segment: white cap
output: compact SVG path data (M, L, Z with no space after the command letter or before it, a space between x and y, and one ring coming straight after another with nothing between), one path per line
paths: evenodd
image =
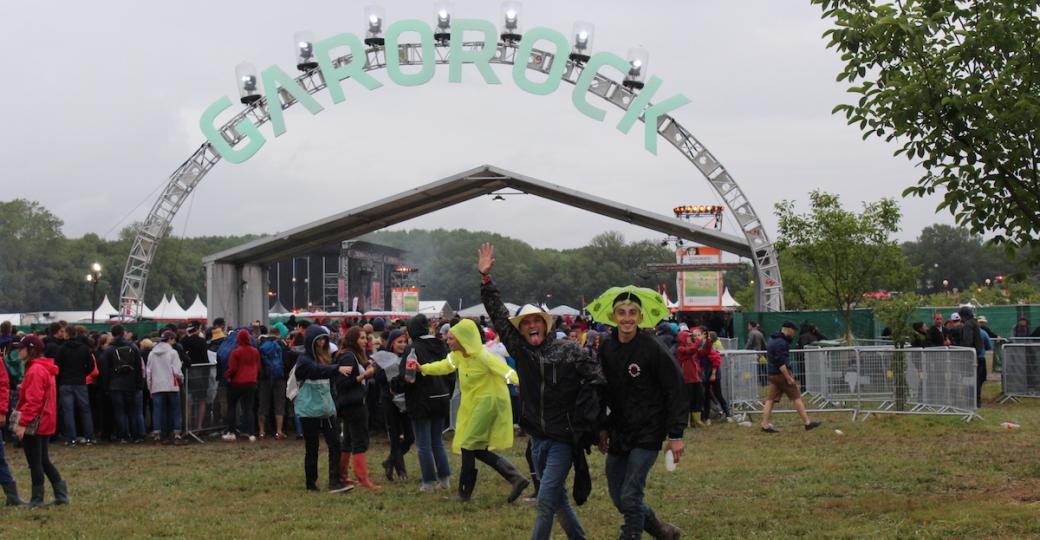
M953 321L960 321L961 319L961 317L958 312L957 314L956 312L950 316L950 320Z

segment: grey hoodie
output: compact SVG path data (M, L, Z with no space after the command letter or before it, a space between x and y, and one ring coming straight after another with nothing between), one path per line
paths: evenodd
M168 342L159 342L152 350L149 355L145 373L147 386L150 393L171 392L179 392L179 384L183 379L180 358L178 353Z

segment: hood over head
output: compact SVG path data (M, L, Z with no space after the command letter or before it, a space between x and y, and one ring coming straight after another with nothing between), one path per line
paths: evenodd
M482 350L483 345L478 327L472 320L465 319L460 322L451 328L450 333L459 341L468 357L477 354Z
M279 322L272 326L279 332L280 338L285 339L288 335L289 331L287 326L283 323Z
M658 324L655 330L656 330L657 334L661 335L666 334L671 335L675 335L673 331L671 324L663 321Z
M237 332L236 337L236 346L251 346L250 333L244 329L242 329Z
M316 358L314 347L314 343L318 338L323 336L327 338L330 337L328 332L322 325L310 325L305 332L304 337L304 346L307 353Z
M429 330L429 322L427 318L424 314L419 314L409 319L406 325L408 335L414 340L428 334Z

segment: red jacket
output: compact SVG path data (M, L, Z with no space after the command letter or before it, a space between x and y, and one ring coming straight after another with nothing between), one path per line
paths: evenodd
M258 350L249 344L249 336L247 332L240 331L237 335L237 348L231 353L225 377L233 387L256 386L258 378L260 363L260 355Z
M56 431L57 409L57 398L55 378L59 371L53 359L40 357L31 361L19 388L17 410L21 415L19 425L26 427L34 421L37 416L42 416L35 435L46 436L53 435Z
M4 369L0 369L0 415L6 416L9 410L9 395L10 379L5 366L4 366Z
M718 370L721 366L721 356L717 350L715 350L711 341L705 338L695 344L697 358L702 362L702 366L707 370Z
M677 359L682 371L685 384L701 383L700 370L700 366L696 354L696 346L688 340L690 333L686 331L680 331L678 339Z

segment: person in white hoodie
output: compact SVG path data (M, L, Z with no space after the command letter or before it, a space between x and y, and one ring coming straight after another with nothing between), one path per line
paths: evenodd
M173 345L176 341L176 333L166 330L161 336L161 341L150 352L146 368L146 380L152 401L152 417L153 423L152 438L154 442L159 443L163 440L164 424L167 418L171 419L173 434L173 444L184 444L181 433L182 423L179 394L183 376L180 357Z

